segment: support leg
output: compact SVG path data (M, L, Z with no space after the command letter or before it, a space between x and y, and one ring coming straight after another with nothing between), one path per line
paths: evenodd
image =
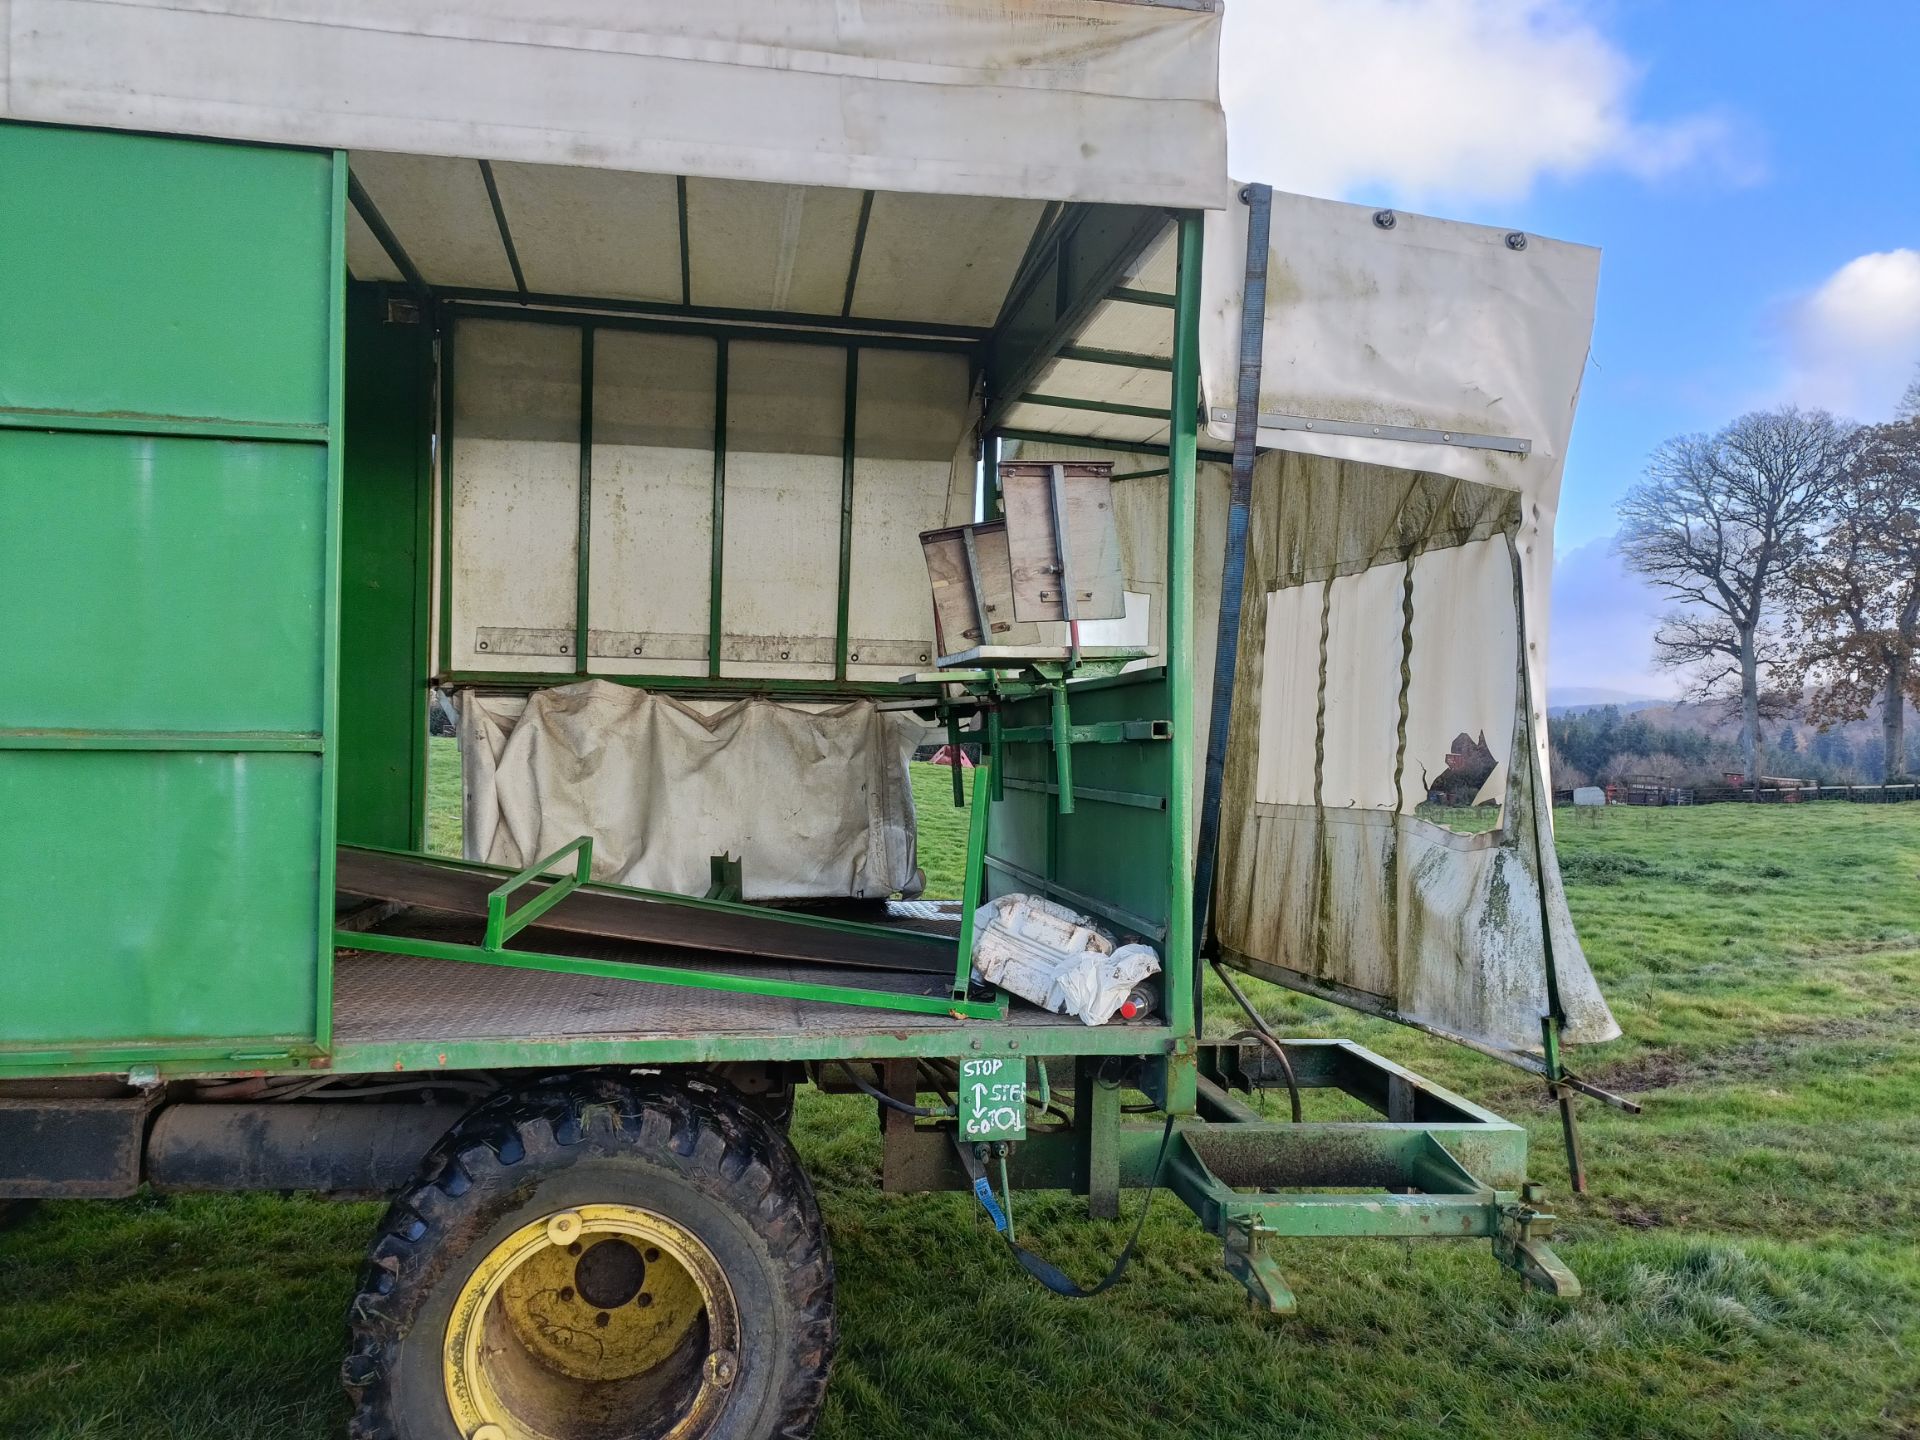
M1077 1149L1076 1192L1087 1195L1089 1215L1095 1219L1114 1219L1119 1215L1119 1131L1121 1116L1119 1085L1100 1079L1100 1057L1081 1057L1076 1060L1075 1081L1075 1122Z

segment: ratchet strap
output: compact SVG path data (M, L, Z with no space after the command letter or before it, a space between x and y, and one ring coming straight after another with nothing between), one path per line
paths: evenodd
M1091 1288L1082 1287L1054 1264L1036 1255L1010 1238L1006 1216L995 1198L983 1163L955 1129L954 1142L962 1165L971 1180L973 1192L985 1208L996 1229L1027 1273L1049 1290L1065 1298L1084 1299L1101 1294L1120 1281L1138 1245L1174 1132L1175 1116L1168 1115L1147 1191L1132 1234L1107 1275Z

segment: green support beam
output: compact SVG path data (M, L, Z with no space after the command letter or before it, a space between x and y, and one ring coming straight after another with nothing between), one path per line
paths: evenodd
M1170 833L1169 913L1165 952L1168 1021L1178 1035L1196 1035L1198 1016L1198 966L1193 957L1191 870L1194 850L1193 749L1188 730L1196 721L1193 658L1194 579L1193 558L1196 516L1197 419L1200 405L1199 350L1203 224L1200 212L1183 212L1179 218L1174 352L1169 417L1170 424L1166 609L1166 673L1175 732L1170 759L1168 820ZM1190 1071L1169 1103L1184 1111L1193 1103Z

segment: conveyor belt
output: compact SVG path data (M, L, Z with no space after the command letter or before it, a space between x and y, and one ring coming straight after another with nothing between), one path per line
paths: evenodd
M655 900L589 886L575 891L517 937L523 947L537 948L537 932L543 930L745 957L952 976L953 947L925 934L872 926L828 928L769 910L752 914L696 901ZM428 857L340 847L335 886L341 893L474 917L485 917L488 893L501 883L501 874L439 863ZM533 881L514 893L515 909L546 888L546 881Z

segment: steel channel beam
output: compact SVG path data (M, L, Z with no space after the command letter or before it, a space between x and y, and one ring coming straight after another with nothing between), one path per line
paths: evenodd
M710 545L709 643L708 679L719 680L723 639L723 601L728 388L729 384L729 339L717 338ZM682 193L684 205L684 179Z
M1193 645L1194 585L1193 551L1196 526L1197 423L1200 401L1199 356L1203 219L1199 212L1183 212L1179 218L1174 351L1169 416L1169 468L1166 573L1166 673L1174 735L1169 761L1169 877L1165 956L1167 1016L1173 1030L1183 1036L1197 1035L1199 990L1196 966L1186 961L1193 954L1191 869L1194 850L1193 747L1186 735L1195 715ZM1193 1105L1191 1067L1181 1066L1183 1077L1168 1101L1179 1111Z
M661 328L673 333L713 333L770 332L766 338L808 337L817 342L845 344L851 341L874 345L956 352L974 351L987 341L989 332L976 327L879 320L847 316L681 304L531 292L523 297L514 291L467 287L446 287L434 293L444 301L468 313L478 310L531 320L559 317L554 323L615 322L635 328Z
M580 358L576 551L575 676L585 678L589 668L589 627L590 621L594 362L594 326L582 326L580 337Z

